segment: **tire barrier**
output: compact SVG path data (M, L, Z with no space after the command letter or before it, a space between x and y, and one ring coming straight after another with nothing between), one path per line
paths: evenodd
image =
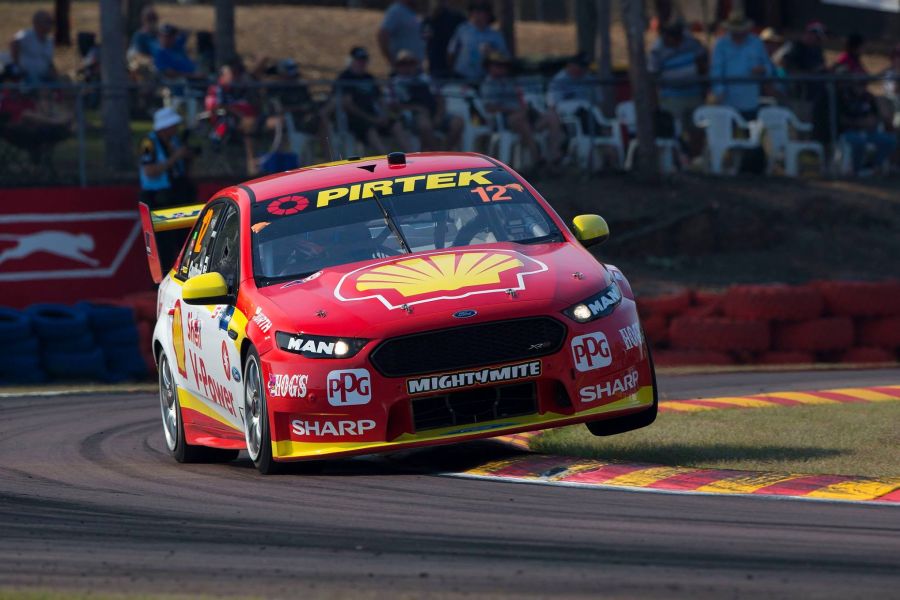
M876 282L854 281L818 281L803 285L770 284L756 285L735 285L722 291L698 290L681 290L653 298L638 297L637 303L646 336L662 364L677 366L704 364L716 365L731 364L804 364L823 362L884 363L900 360L900 280Z
M147 320L137 321L137 315L149 316L155 322L156 304L155 292L118 300L82 302L72 306L57 304L35 304L21 311L0 306L0 334L5 343L0 346L0 384L40 383L48 380L63 381L84 380L114 382L147 379L155 369L150 347L152 326Z

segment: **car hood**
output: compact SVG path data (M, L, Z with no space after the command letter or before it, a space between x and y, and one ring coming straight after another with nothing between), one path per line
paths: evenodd
M553 314L592 295L610 283L609 272L580 246L565 242L528 245L504 243L423 252L332 267L301 280L276 284L260 289L259 293L273 303L277 328L315 334L375 338L538 314Z

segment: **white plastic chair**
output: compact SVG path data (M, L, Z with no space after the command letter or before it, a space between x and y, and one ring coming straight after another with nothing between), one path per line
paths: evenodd
M705 129L706 137L706 148L709 164L709 171L714 174L723 174L723 164L726 153L732 149L750 149L760 147L760 130L758 122L754 121L748 122L732 107L716 105L706 105L696 108L693 114L693 121L697 127ZM733 129L735 125L749 132L749 139L735 139ZM727 174L737 174L738 164L735 160L733 165Z
M626 127L630 138L626 153L624 166L625 170L631 170L638 145L638 141L636 137L636 117L634 101L623 101L616 106L616 118L619 123ZM675 118L674 123L676 136L672 138L656 137L655 142L659 151L659 158L661 171L666 174L677 172L677 160L680 151L678 140L680 136L680 122Z
M594 167L595 161L598 168L602 168L605 161L604 153L593 151L597 148L611 148L614 152L617 168L624 164L624 144L619 123L616 119L607 119L597 107L587 102L574 100L557 103L555 108L569 136L569 154L573 156L581 167L590 170ZM585 110L593 118L599 130L592 135L583 128L581 117Z
M314 137L306 133L297 130L294 122L293 115L289 112L285 112L284 116L285 130L288 138L288 142L292 152L296 154L300 165L312 164L314 154L313 147Z
M790 109L778 106L760 108L757 118L768 137L771 148L771 153L768 160L767 173L772 174L776 161L783 161L786 175L794 177L799 175L798 157L801 152L810 152L818 155L820 166L820 172L824 172L825 162L823 145L817 141L799 140L791 140L790 129L806 132L813 130L813 124L801 122Z
M460 117L463 122L463 130L461 140L461 147L462 151L470 152L475 151L478 140L491 134L492 130L483 111L476 115L477 110L473 110L473 105L477 105L479 101L473 92L463 86L455 84L448 84L443 87L441 92L444 97L446 110L448 114ZM482 124L475 124L476 116Z

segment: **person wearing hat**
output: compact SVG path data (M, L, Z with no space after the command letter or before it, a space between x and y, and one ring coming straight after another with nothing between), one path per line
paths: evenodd
M464 124L461 118L447 113L444 98L438 91L428 75L423 72L419 61L413 52L403 49L398 52L394 65L394 74L390 80L390 106L393 112L401 114L401 120L406 128L419 136L424 150L440 150L442 145L447 150L457 150L460 141ZM435 132L444 134L444 144L439 143Z
M154 112L153 119L153 131L143 138L140 144L140 172L141 200L153 208L182 205L194 202L196 195L196 189L189 177L190 162L192 155L190 150L182 141L179 135L179 128L182 123L182 118L173 108L165 107Z
M705 86L701 83L690 81L706 74L709 66L707 49L687 30L684 20L678 15L673 15L660 29L660 35L654 42L648 54L648 71L656 77L658 84L658 103L660 108L668 112L681 123L682 131L691 132L696 144L697 134L692 120L693 111L704 102Z
M387 154L387 149L383 140L384 136L392 135L397 139L404 139L405 134L400 123L391 118L385 106L381 89L377 81L368 70L369 54L365 47L357 46L351 49L347 68L339 74L334 83L334 95L336 102L346 115L347 126L356 139L372 148L377 154Z
M490 25L495 21L491 3L484 0L477 0L469 3L468 10L468 21L458 26L448 45L448 62L452 67L457 76L472 84L479 84L485 74L484 67L486 56L492 51L508 55L508 49L502 34Z
M752 31L753 22L745 17L742 11L734 10L724 24L726 33L718 39L713 49L711 71L713 102L733 107L740 112L745 119L754 119L759 106L760 90L760 82L726 82L728 78L743 79L772 76L773 70L772 63L761 40Z

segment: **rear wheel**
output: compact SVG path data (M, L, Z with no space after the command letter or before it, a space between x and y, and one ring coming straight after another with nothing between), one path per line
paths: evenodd
M255 349L251 348L247 357L244 368L244 398L245 432L248 452L258 470L263 474L270 474L279 471L282 465L274 461L272 454L272 446L265 392L262 382L261 368L258 354Z
M648 358L653 389L653 403L650 407L640 412L613 419L585 423L590 432L596 436L610 436L646 427L655 421L658 411L658 390L653 360L648 347Z
M235 450L220 449L187 444L185 438L181 409L178 397L178 388L172 375L168 360L164 352L160 352L159 365L159 391L164 434L167 448L178 463L217 462L227 462L237 458L239 451Z

